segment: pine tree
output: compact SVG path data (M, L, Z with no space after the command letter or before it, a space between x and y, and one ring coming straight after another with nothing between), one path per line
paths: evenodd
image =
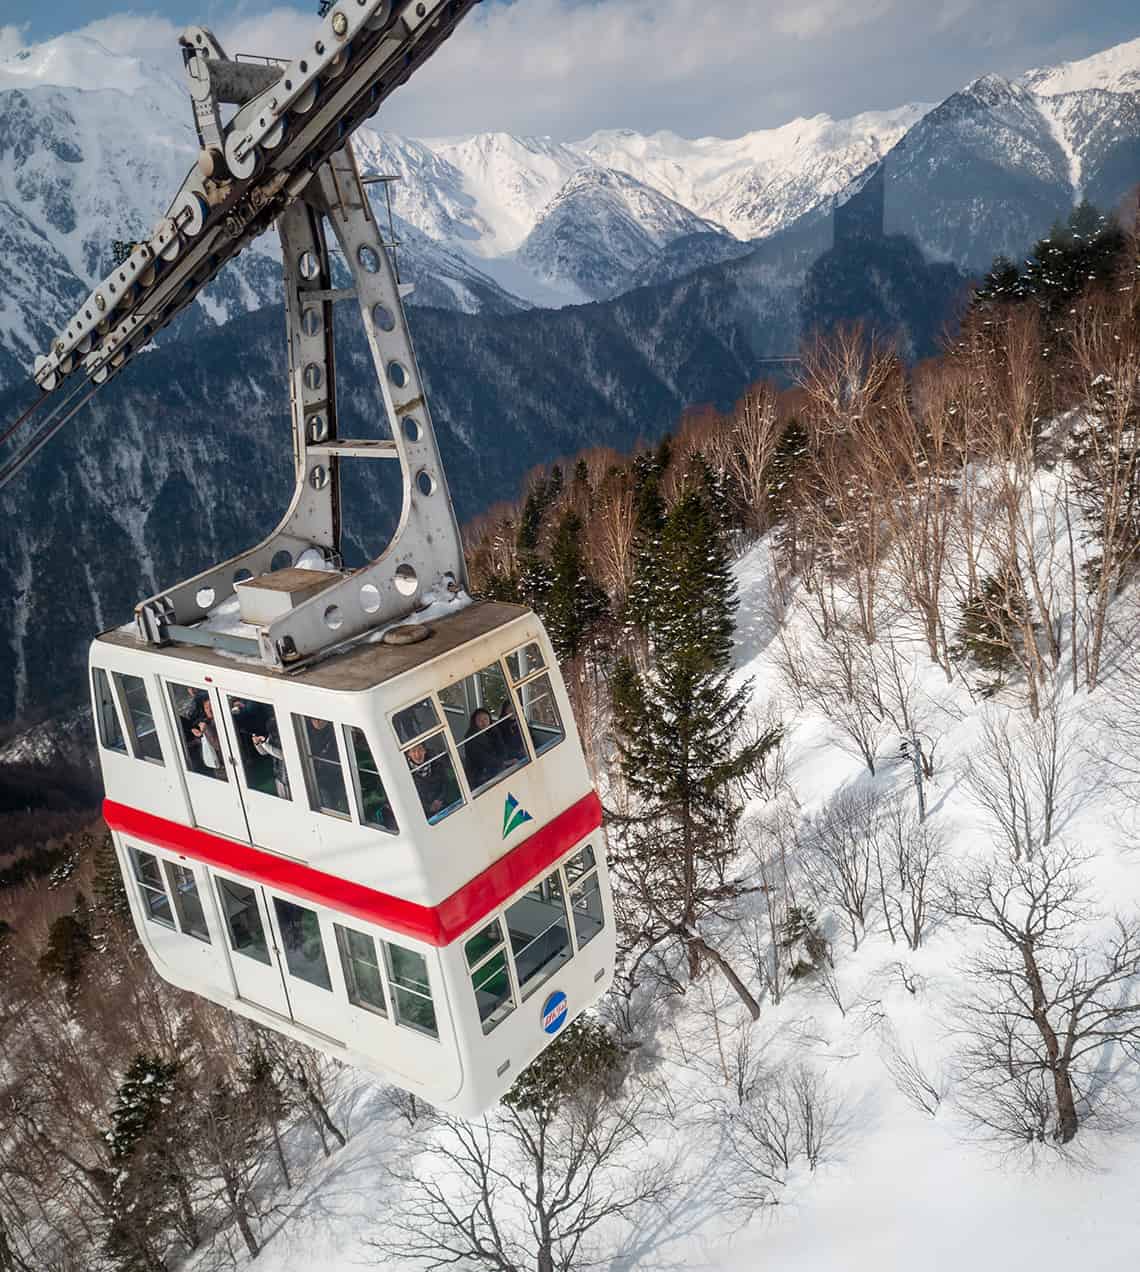
M1028 292L1017 265L1005 255L998 255L994 260L992 267L974 293L974 306L1015 303L1025 299Z
M51 925L47 944L39 962L39 969L44 976L61 979L68 999L73 1000L81 984L87 960L94 948L89 911L85 897L79 892L72 912L59 916Z
M679 938L688 948L691 974L695 974L702 954L717 963L753 1009L756 1004L722 959L696 932L696 924L714 903L730 898L735 890L728 876L740 811L739 780L757 766L780 738L776 729L749 743L739 739L751 692L750 682L733 688L730 675L735 591L726 547L702 492L688 490L665 520L660 542L658 605L646 618L653 660L651 671L642 675L627 658L619 661L613 680L614 715L622 767L628 788L640 801L627 837L632 869L643 901L653 909L660 934Z
M190 1165L183 1125L189 1116L180 1082L180 1065L147 1053L138 1053L119 1087L106 1138L116 1172L112 1205L113 1216L106 1242L108 1252L126 1272L154 1272L167 1266L161 1253L175 1232L193 1249L200 1243L200 1233L189 1181Z
M580 1015L519 1076L503 1099L507 1107L552 1116L562 1100L585 1088L612 1090L620 1081L625 1066L623 1052L604 1025L592 1017Z
M981 580L980 589L961 604L955 644L951 648L951 654L958 658L969 658L982 670L993 673L993 679L979 685L984 696L991 696L1001 688L1009 672L1016 663L1020 626L1026 614L1026 601L1020 581L1014 576L987 576Z
M94 848L94 872L93 885L94 909L105 925L109 921L130 919L129 901L110 831L105 831Z
M583 651L593 630L608 615L609 603L604 589L589 576L582 544L583 523L575 512L569 511L561 519L552 545L547 587L540 603L540 613L560 662L572 659Z
M661 444L656 455L641 454L634 461L634 490L635 510L633 555L634 568L623 615L625 622L645 631L659 604L661 535L666 521L666 508L660 485L663 469L660 462L663 452L667 463L672 450L663 450L667 440Z

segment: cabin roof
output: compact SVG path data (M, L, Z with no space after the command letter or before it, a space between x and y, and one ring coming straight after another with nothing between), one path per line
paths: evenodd
M267 667L251 658L239 659L207 647L177 643L157 647L141 639L133 627L113 629L98 636L97 643L131 649L175 660L271 678L287 675L291 682L339 692L361 692L378 686L511 622L524 618L531 612L526 607L502 602L475 600L454 614L429 621L430 636L410 645L392 645L362 637L345 649L333 653L295 673L284 673ZM414 613L407 621L416 622Z

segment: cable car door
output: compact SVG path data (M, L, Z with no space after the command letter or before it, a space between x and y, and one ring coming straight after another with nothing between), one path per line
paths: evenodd
M332 965L337 955L330 923L315 910L297 901L274 895L269 898L292 1017L296 1023L316 1031L335 1041L344 1042L346 1027L344 1011L333 988L333 976L339 974L339 968Z
M231 964L239 998L288 1018L290 1012L280 962L280 953L268 916L266 895L261 887L215 874L214 881L225 928Z
M250 839L230 735L221 714L223 707L220 692L200 680L178 681L166 679L164 683L166 700L172 716L172 727L178 741L187 792L195 825L247 843Z

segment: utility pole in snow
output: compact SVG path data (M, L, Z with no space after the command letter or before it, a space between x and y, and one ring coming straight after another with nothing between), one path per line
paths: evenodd
M909 738L904 737L902 741L902 753L911 759L917 796L919 819L920 823L925 822L926 810L924 784L924 760L921 741L918 733L914 731Z

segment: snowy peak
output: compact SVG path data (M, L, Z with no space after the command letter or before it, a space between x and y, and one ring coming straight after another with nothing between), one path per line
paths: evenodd
M797 119L777 128L754 131L734 139L707 137L689 141L667 131L644 136L624 130L600 130L574 147L598 165L623 171L744 240L769 236L806 214L828 205L831 198L887 151L930 109L920 103L891 111L867 112L847 120L835 120L825 114Z
M0 59L0 92L6 89L48 87L83 90L110 89L130 95L155 87L156 82L167 89L175 83L163 72L135 57L113 53L96 40L83 36L67 34L18 51L8 58Z
M642 270L663 246L690 234L724 233L679 203L622 172L603 168L585 168L573 175L548 206L519 253L519 259L545 282L570 282L583 296L599 299L613 295L625 287L630 276Z
M1140 37L1081 59L1063 63L1057 66L1026 71L1020 78L1021 85L1040 96L1050 96L1096 89L1116 93L1140 93Z
M490 232L485 241L474 248L480 255L493 256L515 251L535 227L547 206L573 174L589 164L589 160L565 145L546 138L522 137L495 131L459 139L428 143L436 154L462 173L463 189Z

